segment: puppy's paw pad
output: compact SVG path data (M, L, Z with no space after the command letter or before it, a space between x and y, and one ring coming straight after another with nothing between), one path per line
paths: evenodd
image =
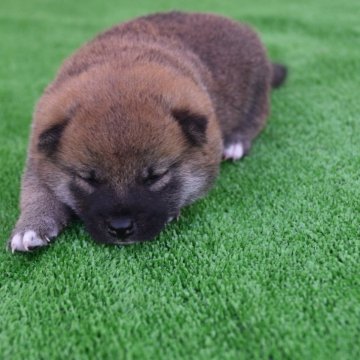
M47 238L44 239L39 236L36 232L32 230L29 230L24 233L18 233L14 235L10 241L10 247L12 252L19 251L25 252L37 247L41 247L47 245L50 240Z
M242 158L245 154L245 150L243 144L240 142L238 142L225 147L223 154L223 159L226 160L234 160L234 161Z

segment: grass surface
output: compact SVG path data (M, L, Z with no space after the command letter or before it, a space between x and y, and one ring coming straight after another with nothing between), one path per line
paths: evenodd
M131 358L146 359L360 359L360 79L360 4L358 0L334 1L208 1L92 1L0 0L0 179L1 201L0 213L1 235L0 266L0 359L95 359ZM251 23L259 30L272 58L290 65L291 76L286 86L272 95L272 114L268 126L255 144L250 156L237 164L223 164L219 181L209 196L184 211L179 222L168 227L155 242L123 248L98 246L92 241L81 224L75 224L64 232L49 249L26 255L5 252L5 244L18 215L20 177L25 159L31 115L34 104L64 58L99 31L115 23L141 14L173 8L217 12Z

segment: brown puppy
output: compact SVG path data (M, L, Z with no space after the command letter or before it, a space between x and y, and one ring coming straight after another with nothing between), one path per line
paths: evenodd
M68 223L73 213L80 217L95 240L106 243L125 244L151 239L161 231L167 222L178 215L181 208L193 202L208 191L217 175L221 158L239 160L249 149L252 141L264 125L268 113L270 88L281 85L287 74L283 66L271 64L256 34L248 27L216 15L173 12L144 17L116 26L100 35L80 49L64 63L54 82L47 88L36 108L27 163L22 185L21 214L9 242L12 251L25 251L48 244Z

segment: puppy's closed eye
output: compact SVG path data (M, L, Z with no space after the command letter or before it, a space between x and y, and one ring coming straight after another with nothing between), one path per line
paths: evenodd
M94 187L95 187L101 184L101 180L97 177L94 170L91 170L87 172L85 171L77 172L76 175L79 179Z
M158 190L165 186L167 184L171 177L170 170L168 169L160 169L156 170L152 168L149 168L146 172L145 176L143 178L143 184L148 187L152 190Z

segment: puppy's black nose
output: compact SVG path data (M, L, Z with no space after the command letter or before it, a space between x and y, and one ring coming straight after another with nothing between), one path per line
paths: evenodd
M117 238L124 239L131 235L134 231L134 224L133 220L129 217L124 216L111 219L108 223L108 231L112 236L116 236Z

